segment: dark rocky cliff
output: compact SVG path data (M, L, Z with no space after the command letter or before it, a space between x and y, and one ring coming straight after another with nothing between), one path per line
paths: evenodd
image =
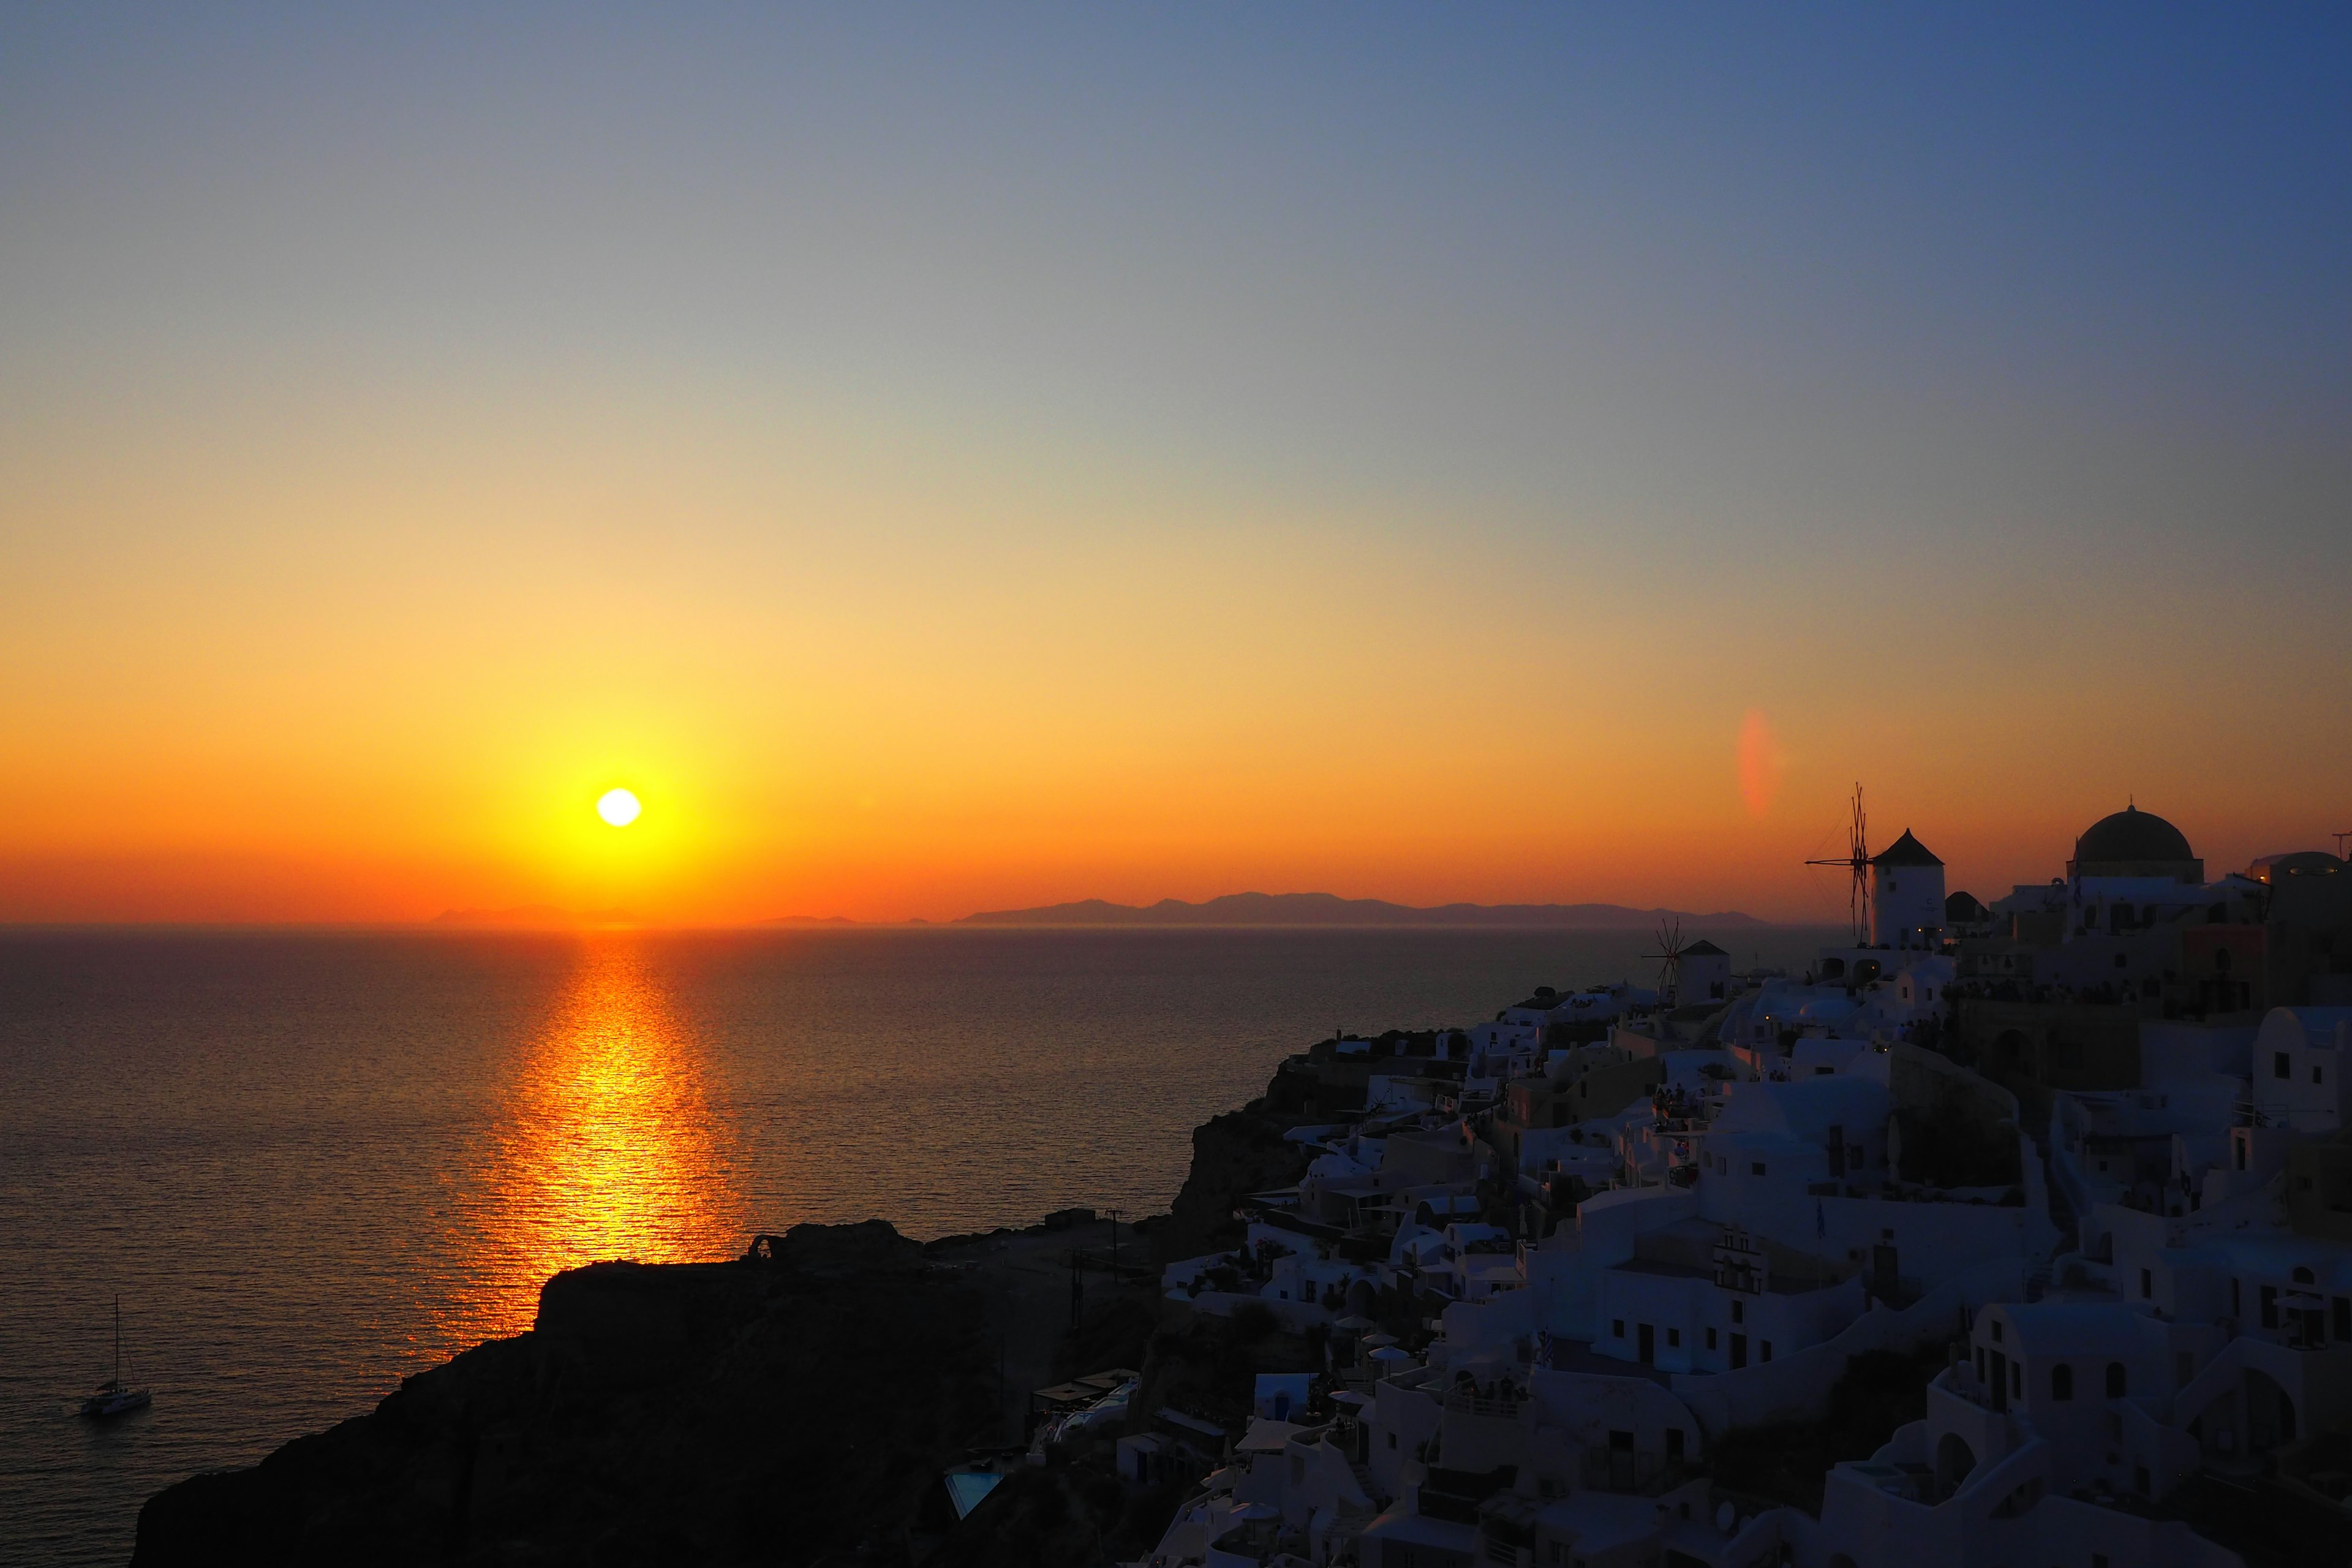
M1309 1157L1300 1144L1286 1142L1283 1135L1299 1118L1268 1111L1266 1100L1258 1100L1243 1110L1221 1114L1193 1130L1193 1154L1186 1178L1166 1217L1152 1224L1150 1234L1155 1257L1164 1263L1236 1245L1245 1228L1233 1217L1235 1202L1245 1194L1295 1185L1305 1173Z
M1066 1247L1104 1239L1060 1215L1049 1226L918 1245L885 1224L796 1227L763 1258L701 1265L596 1264L548 1280L532 1332L485 1344L406 1381L372 1413L286 1445L253 1468L196 1476L154 1496L142 1510L133 1568L192 1565L676 1563L1073 1565L1149 1546L1165 1524L1173 1497L1125 1495L1109 1469L1108 1437L1041 1469L1021 1469L964 1522L944 1508L940 1473L959 1459L1021 1436L1015 1415L1026 1386L1109 1365L1143 1366L1148 1391L1231 1382L1223 1400L1245 1405L1249 1368L1267 1366L1274 1342L1236 1352L1223 1327L1162 1328L1156 1284L1090 1285L1087 1323L1066 1332ZM1257 1101L1195 1129L1193 1162L1171 1213L1135 1227L1160 1259L1194 1256L1236 1240L1235 1200L1297 1181L1307 1156L1281 1135L1293 1120Z
M994 1340L982 1291L878 1221L857 1226L795 1228L772 1261L661 1267L601 1263L549 1280L533 1332L481 1346L406 1382L372 1414L288 1445L251 1469L195 1477L156 1495L142 1511L133 1564L789 1563L906 1561L906 1531L957 1451L997 1434Z

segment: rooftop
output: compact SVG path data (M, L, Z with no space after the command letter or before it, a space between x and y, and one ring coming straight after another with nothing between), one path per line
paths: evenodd
M2126 810L2105 816L2084 831L2077 840L2075 859L2078 864L2132 862L2185 862L2197 858L2188 840L2174 825L2154 814L2137 812L2135 805L2127 805Z

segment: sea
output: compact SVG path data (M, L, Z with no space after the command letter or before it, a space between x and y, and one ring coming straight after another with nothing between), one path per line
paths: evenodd
M715 1259L740 1254L754 1233L880 1216L918 1238L1028 1224L1061 1206L1162 1212L1185 1176L1193 1126L1256 1095L1282 1058L1335 1032L1473 1023L1546 985L1654 978L1656 941L1643 931L856 929L559 934L401 931L58 931L0 930L0 1563L122 1564L143 1500L188 1474L254 1463L281 1442L367 1411L402 1379L478 1342L527 1330L548 1275L597 1258ZM1801 965L1829 933L1807 928L1738 926L1707 931L1742 964ZM103 1425L74 1415L79 1396L113 1369L118 1305L124 1373L154 1392L152 1408Z

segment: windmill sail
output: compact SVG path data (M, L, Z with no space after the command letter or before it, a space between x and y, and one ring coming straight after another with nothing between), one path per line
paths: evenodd
M1850 915L1854 946L1867 946L1869 942L1872 890L1869 851L1867 847L1866 816L1863 784L1855 783L1851 806L1848 857L1807 860L1807 865L1847 867L1850 873Z

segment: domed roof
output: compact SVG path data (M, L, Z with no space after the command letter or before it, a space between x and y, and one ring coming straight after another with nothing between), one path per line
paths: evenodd
M2123 812L2111 815L2092 825L2077 840L2075 858L2078 863L2147 862L2183 862L2198 858L2184 835L2169 822L2153 814L2137 812L2134 805Z

